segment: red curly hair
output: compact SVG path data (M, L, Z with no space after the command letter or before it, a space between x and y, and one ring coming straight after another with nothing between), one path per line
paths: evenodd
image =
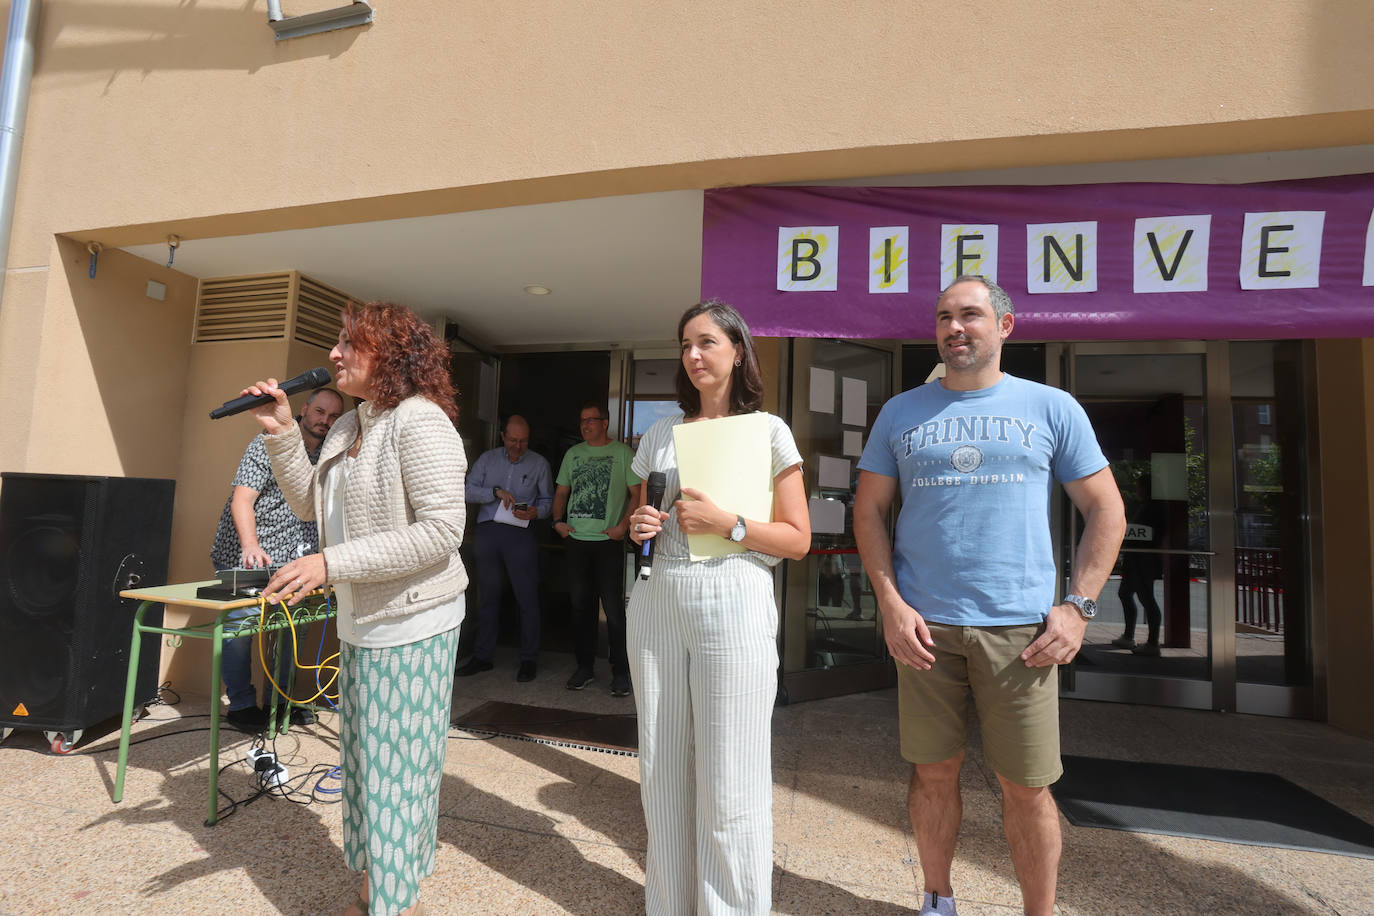
M456 423L459 411L450 372L451 355L448 347L431 326L408 308L392 302L375 301L364 304L348 303L342 315L343 327L354 349L372 360L371 383L374 404L381 409L393 408L408 396L420 395L434 402Z

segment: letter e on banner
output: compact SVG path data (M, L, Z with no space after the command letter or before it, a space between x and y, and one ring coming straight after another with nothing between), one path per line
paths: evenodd
M868 293L908 293L908 255L909 227L870 227Z
M1325 211L1283 211L1266 213L1246 213L1241 245L1240 285L1245 290L1274 289L1318 288Z
M1366 236L1366 243L1364 257L1363 286L1374 286L1374 211L1371 211L1371 216Z
M998 256L998 226L994 224L988 225L963 225L943 224L941 228L941 288L947 288L957 277L969 274L979 274L996 283Z
M805 227L780 227L778 237L777 290L789 292L800 291L835 291L837 287L838 226L809 226Z
M1097 288L1097 221L1046 224L1027 224L1027 289L1029 293L1072 293L1095 292Z
M1136 219L1134 233L1133 260L1134 293L1151 293L1191 291L1206 291L1208 287L1208 258L1211 215L1193 215Z

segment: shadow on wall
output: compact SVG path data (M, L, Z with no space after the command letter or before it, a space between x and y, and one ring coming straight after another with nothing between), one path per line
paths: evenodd
M91 256L83 244L59 237L56 243L63 273L50 275L37 379L51 388L39 398L34 417L30 470L40 473L69 473L178 478L181 458L181 434L197 279L116 249L99 253L95 278L89 277ZM165 286L165 298L160 301L147 296L150 279ZM114 453L111 461L104 440L107 436Z
M144 76L159 71L196 70L256 71L267 66L318 57L334 58L346 52L367 26L317 34L305 40L276 41L267 19L266 6L258 0L244 0L239 9L212 8L197 0L181 0L177 3L48 3L43 8L37 54L43 74L109 73L109 83L128 70ZM285 14L296 15L347 4L345 0L283 0Z

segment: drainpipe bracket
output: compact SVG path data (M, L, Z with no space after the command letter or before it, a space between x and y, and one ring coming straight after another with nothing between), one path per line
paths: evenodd
M328 31L364 25L373 22L374 10L372 4L366 0L356 0L352 3L341 7L295 16L291 16L276 20L269 20L269 24L275 33L276 40L280 41Z

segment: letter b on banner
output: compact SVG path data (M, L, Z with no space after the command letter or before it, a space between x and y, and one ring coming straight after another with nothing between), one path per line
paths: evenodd
M778 236L777 291L835 291L837 287L838 226L811 226L807 227L780 227Z

